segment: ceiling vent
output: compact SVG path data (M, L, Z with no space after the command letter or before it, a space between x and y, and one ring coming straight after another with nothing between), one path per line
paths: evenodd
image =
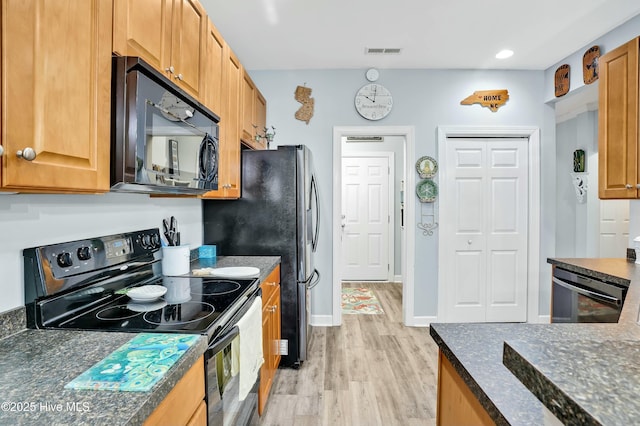
M365 54L374 55L396 55L400 54L402 49L400 48L365 48Z
M382 142L384 141L384 137L382 136L348 136L347 138L347 142Z

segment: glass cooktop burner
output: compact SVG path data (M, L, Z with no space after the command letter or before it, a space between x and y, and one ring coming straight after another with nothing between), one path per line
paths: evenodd
M110 321L117 321L126 319L131 318L140 314L140 311L137 311L129 309L128 305L116 305L101 310L96 313L96 317L101 320Z
M227 280L203 280L201 287L196 290L191 293L208 296L222 295L232 293L236 291L242 287L238 282Z
M144 320L152 324L159 325L178 325L201 321L205 318L213 314L215 310L212 304L201 302L186 302L179 304L171 304L166 306L161 309L144 313Z

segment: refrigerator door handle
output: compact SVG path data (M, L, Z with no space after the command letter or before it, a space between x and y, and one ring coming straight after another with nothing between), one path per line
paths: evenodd
M314 268L314 271L310 277L302 283L309 290L313 288L319 283L320 279L320 274L318 270Z
M311 182L311 188L315 198L316 220L314 234L312 241L312 249L314 253L317 247L319 232L320 220L319 197L315 175L312 175Z

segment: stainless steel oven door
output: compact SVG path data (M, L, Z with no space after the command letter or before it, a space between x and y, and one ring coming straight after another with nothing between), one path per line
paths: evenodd
M221 337L214 340L205 353L206 383L206 393L208 412L208 426L255 425L258 421L257 407L258 401L258 382L255 383L251 391L243 401L239 400L239 363L237 339L239 339L239 328L235 326Z
M618 322L627 290L618 286L589 278L556 268L553 278L552 291L552 323L614 323Z

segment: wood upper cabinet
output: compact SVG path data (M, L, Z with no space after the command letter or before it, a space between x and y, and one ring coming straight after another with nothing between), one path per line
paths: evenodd
M639 130L639 65L638 60L639 38L636 38L604 55L599 60L599 174L599 199L610 199L638 198L640 185L638 158Z
M221 35L209 19L206 37L206 53L204 56L204 68L203 72L204 84L204 104L215 113L222 117L223 113L223 90L224 86L223 77L225 64L225 42Z
M112 8L112 0L47 1L43 0L2 0L2 58L2 126L1 141L3 150L0 181L2 189L26 192L101 192L109 190Z
M168 77L184 90L204 103L205 84L203 76L204 72L208 24L209 20L203 7L198 0L114 0L113 16L114 14L113 52L125 56L139 56Z
M236 199L240 197L241 190L240 186L241 164L240 129L240 117L241 103L240 96L242 75L243 71L242 66L237 57L229 47L225 44L223 51L222 104L221 120L219 130L219 153L218 190L206 192L201 198L225 198Z
M279 264L261 285L263 301L263 353L264 363L261 368L260 375L260 382L258 396L258 411L261 416L267 403L269 393L279 365L281 357L279 348L281 335L280 270Z
M247 72L244 69L243 74L241 94L242 101L241 116L241 140L247 146L253 149L266 149L266 141L264 138L256 139L256 135L262 135L266 124L266 101L259 91Z

